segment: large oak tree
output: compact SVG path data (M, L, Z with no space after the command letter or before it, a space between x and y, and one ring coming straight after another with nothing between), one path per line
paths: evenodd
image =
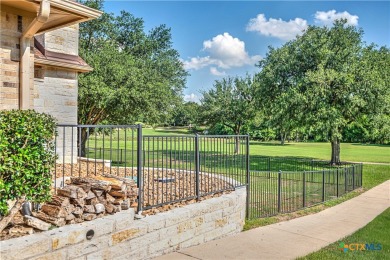
M389 96L389 71L379 67L389 68L389 59L382 56L390 55L388 49L384 48L379 49L374 46L366 46L362 39L363 31L353 26L348 26L345 20L334 22L333 27L325 27L311 26L300 36L277 49L270 49L265 59L258 64L261 70L256 76L258 83L257 96L260 104L266 110L274 123L280 127L286 128L294 126L302 126L312 129L331 142L331 164L340 164L340 141L342 137L343 130L349 125L365 115L371 116L378 112L385 113L386 100Z
M91 72L80 76L79 81L79 122L83 124L97 124L102 122L117 123L131 123L142 117L150 123L164 122L169 115L175 103L181 102L182 96L182 90L185 86L187 73L184 69L178 53L172 46L170 29L163 25L151 29L147 34L144 30L144 22L141 18L137 18L123 10L119 16L105 13L100 18L80 25L80 55L95 69ZM83 3L102 10L102 1L87 1Z
M182 91L185 86L187 74L179 57L179 53L173 48L170 29L163 25L157 26L146 33L144 29L144 22L141 18L137 18L128 12L122 11L119 16L105 13L99 18L80 25L80 56L95 69L92 72L80 75L79 79L78 114L78 120L80 124L94 125L103 123L116 124L129 124L141 119L152 124L166 122L170 118L175 105L182 102ZM103 0L88 0L82 2L91 7L102 10L103 6ZM82 143L86 141L86 134L85 130L82 134Z

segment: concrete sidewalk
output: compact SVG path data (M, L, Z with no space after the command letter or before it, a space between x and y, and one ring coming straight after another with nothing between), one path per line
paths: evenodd
M169 260L182 259L186 260L203 259L240 259L244 260L251 259L294 259L316 251L324 247L353 233L367 224L390 206L390 180L389 180L352 199L318 213L258 228L232 236L208 242L204 244L185 249L156 258L159 260Z

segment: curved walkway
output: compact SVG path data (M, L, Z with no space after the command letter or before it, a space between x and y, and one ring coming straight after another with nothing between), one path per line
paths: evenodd
M181 250L178 252L158 257L159 260L170 260L181 259L185 260L204 259L210 259L214 260L221 259L292 259L309 254L318 250L353 233L367 224L390 206L390 180L389 180L352 199L322 211L318 213L246 231L236 235L208 242L201 245Z

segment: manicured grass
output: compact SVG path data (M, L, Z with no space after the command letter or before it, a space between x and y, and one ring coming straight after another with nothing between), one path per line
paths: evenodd
M371 189L371 188L376 186L385 181L390 179L390 165L364 165L363 168L363 188L366 190Z
M255 155L275 157L301 157L326 160L330 160L331 151L331 147L330 143L318 142L303 142L297 143L293 142L287 143L283 146L278 142L266 142L250 141L250 154ZM386 163L390 163L390 145L375 145L351 143L341 143L341 160L344 161L365 162ZM147 128L143 128L143 136L160 136L193 135L186 127L177 127L175 128L159 128L155 129ZM124 142L125 136L123 130L118 133L114 132L113 136L112 145L113 148L125 148ZM136 138L136 132L134 131L128 130L126 134L128 141ZM102 147L102 136L101 134L97 136L97 147ZM105 137L105 145L108 149L110 142L108 133ZM94 147L95 136L93 134L90 139L90 146ZM136 149L136 144L134 141L133 149Z
M364 227L353 234L334 243L316 252L304 257L297 259L341 259L385 259L389 259L390 253L390 237L389 233L390 219L390 207ZM339 249L342 242L346 245L355 244L374 244L377 249L379 249L378 244L381 244L381 250L363 250L365 251L354 250L356 251L348 250L344 252ZM355 249L356 245L351 248Z
M186 127L167 127L163 128L158 128L154 129L150 128L143 128L143 135L151 135L155 136L160 135L166 135L170 136L175 135L185 135L192 134L188 128Z
M325 209L336 205L352 198L359 195L363 192L376 186L390 179L390 165L363 165L363 188L346 194L336 199L330 200L322 204L318 205L291 213L284 214L280 214L276 216L263 218L251 219L247 220L244 227L244 230L248 230L254 228L279 222L291 219L298 217L316 213L321 211ZM388 229L390 228L388 223Z
M259 142L251 141L250 146L250 153L254 155L273 156L282 156L307 157L326 160L329 160L331 155L331 143L311 142L294 143L296 142L287 143L282 146L277 142ZM390 163L390 145L370 145L351 143L341 143L341 161L367 162Z
M275 201L277 174L278 170L297 171L283 182L290 187L289 192L283 194L282 211L287 212L302 207L302 172L316 170L315 160L329 160L330 154L330 143L286 143L283 147L277 142L262 142L250 141L250 168L260 173L251 173L251 185L253 189L251 193L251 201L255 202L251 207L257 208L269 215L276 214ZM190 170L194 170L194 138L185 139L185 135L193 135L185 128L162 128L158 129L143 129L143 136L153 136L144 140L144 160L146 167L161 168L170 168ZM245 183L245 158L242 151L239 155L234 155L235 139L223 139L215 140L208 138L200 142L201 148L201 171L225 175ZM112 159L114 165L132 167L136 162L136 132L131 130L123 131L118 132L106 133L104 140L105 149L101 149L103 145L103 138L102 134L92 134L86 147L95 148L89 151L89 157L98 158ZM341 144L341 158L345 161L381 162L385 163L390 161L390 145L372 145L350 144ZM320 205L298 211L290 215L285 214L270 218L249 220L246 229L298 216L310 214L339 203L360 193L354 192ZM390 178L390 165L364 165L363 184L363 191L373 187ZM306 207L321 202L321 180L312 182L306 180ZM326 186L326 200L330 199L335 197L335 185ZM263 178L261 171L271 171L275 178ZM320 171L328 166L318 165ZM331 178L337 175L326 173ZM162 135L166 137L156 137ZM257 194L253 191L257 189ZM262 156L271 158L262 158Z

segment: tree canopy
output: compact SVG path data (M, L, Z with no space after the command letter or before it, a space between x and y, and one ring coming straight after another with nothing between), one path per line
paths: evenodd
M234 78L230 77L215 81L213 88L208 91L204 91L201 101L202 107L202 118L205 123L212 126L217 124L221 124L231 129L234 134L238 135L241 133L242 127L255 117L256 113L254 105L254 85L253 80L248 74L245 78L237 77Z
M182 104L178 105L173 113L173 122L175 126L193 126L193 125L198 123L199 119L200 106L198 103L189 101Z
M262 69L256 76L258 83L257 95L259 103L265 110L271 121L280 127L289 130L294 127L303 126L320 134L332 143L332 164L340 163L340 141L342 137L343 130L349 125L365 116L376 118L377 113L382 114L382 119L388 115L386 101L389 97L389 71L382 68L389 68L389 50L385 47L378 49L374 46L366 46L362 39L363 32L353 26L348 26L345 20L335 22L332 27L325 27L311 26L300 36L277 49L270 48L266 57L257 65Z
M175 105L182 102L182 91L185 86L187 74L182 65L178 53L172 46L170 29L163 25L151 29L147 34L144 30L144 22L141 18L137 18L123 10L119 16L115 16L106 12L99 18L80 25L80 56L95 69L91 72L79 76L79 123L86 124L97 124L102 122L115 123L132 123L141 118L149 123L155 123L164 122L171 116L171 112ZM87 0L82 3L97 9L102 9L103 1L99 0Z

